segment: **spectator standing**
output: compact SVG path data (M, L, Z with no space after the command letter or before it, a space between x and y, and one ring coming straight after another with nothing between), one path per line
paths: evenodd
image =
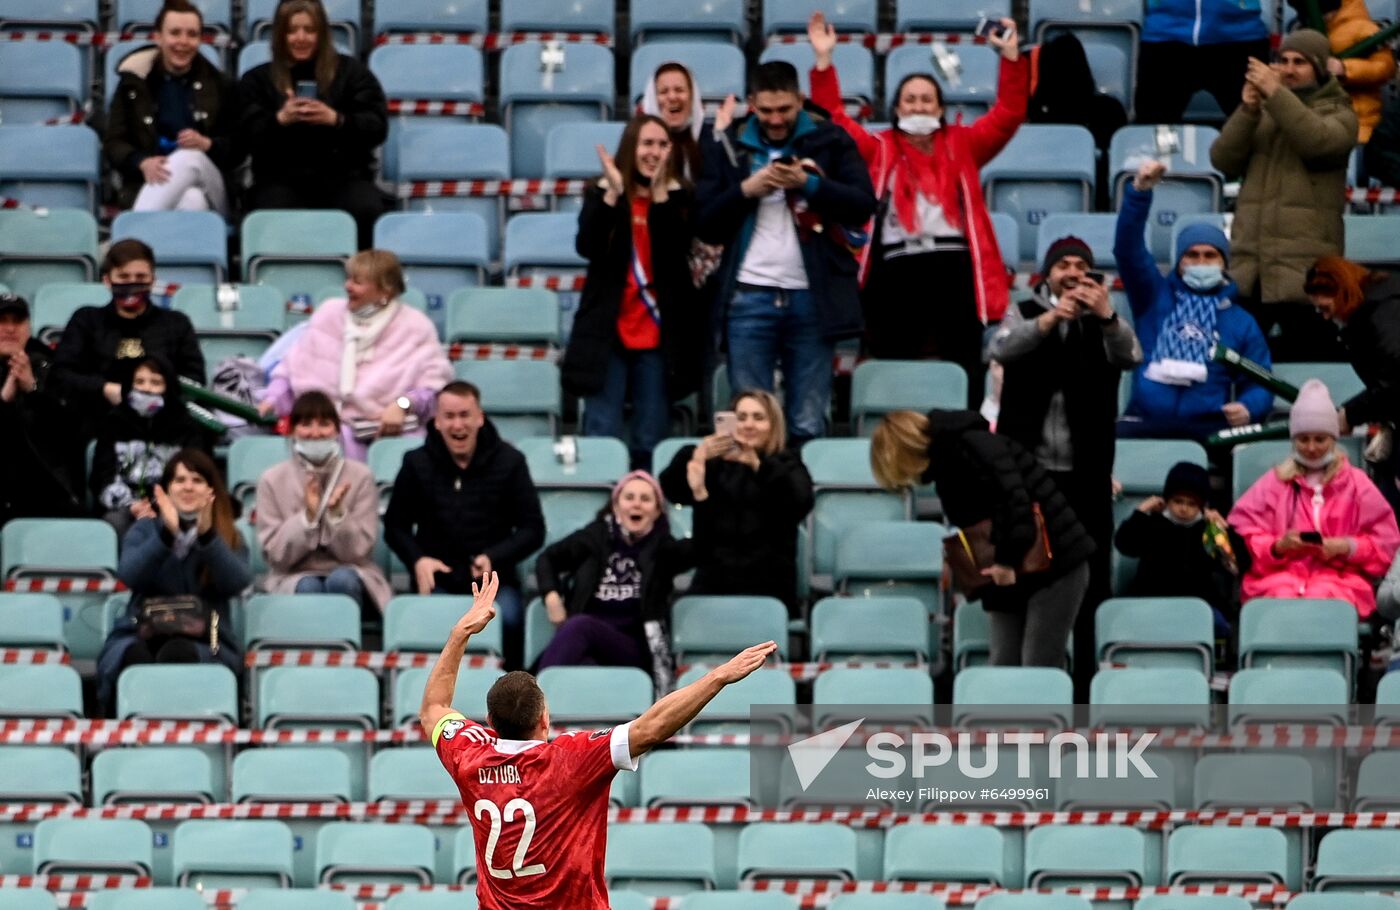
M223 480L211 458L199 450L182 450L168 462L160 484L155 489L155 516L138 519L124 538L117 576L131 591L126 612L117 621L98 658L98 697L111 711L119 675L128 666L150 663L222 663L236 674L243 670L242 655L229 624L229 600L247 589L253 581L247 548L234 524L233 506ZM147 635L140 621L143 603L149 598L194 595L211 613L209 633L197 639L176 635Z
M829 401L835 341L860 334L862 328L852 230L868 220L877 207L867 171L852 140L840 129L805 112L796 70L786 62L761 63L750 77L749 116L734 123L707 146L699 190L698 234L704 242L725 244L715 325L727 345L731 388L773 390L775 368L781 363L785 384L785 408L794 446L823 434Z
M885 488L898 490L933 481L949 523L964 529L990 519L990 538L995 548L995 564L982 570L993 582L978 592L990 622L990 662L996 666L1063 666L1068 641L1089 584L1089 559L1096 546L1047 472L1013 437L989 432L986 421L974 412L934 410L925 415L909 411L892 411L876 426L871 439L871 466L877 481ZM1052 557L1049 571L1021 576L1017 570L1040 532L1033 509L1039 506Z
M1264 420L1272 409L1274 394L1247 374L1212 359L1214 345L1226 346L1267 369L1273 365L1268 345L1254 317L1233 302L1238 289L1227 273L1231 249L1223 231L1202 222L1184 227L1177 236L1175 267L1163 276L1145 242L1145 228L1155 187L1166 171L1160 161L1145 162L1125 192L1116 227L1114 254L1147 359L1134 375L1131 398L1118 432L1121 437L1187 438L1199 441L1225 428Z
M734 434L714 433L696 445L682 447L659 477L663 492L672 503L694 506L693 545L697 570L689 591L696 594L773 596L785 602L794 616L797 609L797 528L814 504L811 478L796 452L785 448L786 432L782 410L772 393L750 389L735 396L732 406L737 418Z
M565 392L586 397L581 423L583 435L629 438L623 411L630 405L632 414L630 440L633 466L648 465L653 447L668 434L671 402L695 392L700 382L704 321L698 305L687 259L691 246L692 195L673 168L680 162L664 121L646 114L635 116L625 129L615 159L600 146L598 152L605 176L585 194L576 241L578 252L589 261L588 273L561 370Z
M171 363L177 375L204 384L205 363L193 325L184 313L154 306L150 297L155 275L155 255L148 245L131 238L113 243L101 265L102 282L112 291L112 301L105 306L79 308L70 319L54 352L53 377L61 395L81 418L83 438L92 438L98 420L111 408L123 402L122 378L130 372L132 362L154 356Z
M1365 169L1370 177L1389 187L1400 187L1400 95L1397 95L1386 105L1366 147L1363 156Z
M127 54L117 66L118 84L109 109L103 148L110 165L123 175L119 204L139 211L162 210L213 210L227 218L230 212L225 176L240 160L235 134L238 118L234 85L201 52L203 15L189 0L167 0L155 19L152 47L144 47Z
M983 336L986 325L1001 320L1008 303L1009 281L980 185L979 169L1000 152L1025 119L1029 89L1029 64L1020 57L1014 20L1001 19L1002 31L987 40L1002 54L996 105L973 124L947 123L941 87L930 73L904 76L895 91L895 127L872 134L844 112L837 70L831 64L837 34L821 13L814 13L807 29L817 61L810 75L813 97L855 141L880 200L880 214L871 222L872 242L861 254L866 352L876 358L911 359L934 357L958 363L968 373L968 406L975 409L984 392Z
M373 554L379 530L379 493L371 471L365 464L345 458L340 437L340 418L330 397L314 390L298 397L290 412L291 458L264 471L258 482L255 513L257 536L270 570L262 586L271 593L337 593L353 597L366 613L380 614L393 593Z
M1294 446L1289 458L1256 481L1234 506L1229 520L1247 543L1253 563L1242 584L1243 597L1335 598L1352 603L1363 621L1375 611L1375 588L1390 566L1400 542L1395 513L1361 468L1350 465L1346 453L1336 445L1339 428L1337 411L1323 382L1309 379L1291 408L1289 426Z
M1342 253L1347 161L1357 139L1357 120L1346 92L1329 71L1327 37L1305 28L1286 35L1273 67L1251 57L1240 105L1226 123L1211 150L1211 162L1229 179L1243 178L1232 229L1232 272L1241 298L1268 337L1276 324L1281 335L1269 341L1275 360L1335 360L1341 357L1335 329L1306 306L1302 286L1305 271L1320 256Z
M672 174L693 188L701 170L702 160L700 141L704 125L704 112L702 98L692 72L680 62L668 61L658 66L644 89L640 112L660 119L668 132L672 148L670 169Z
M271 40L271 61L249 70L242 78L239 87L242 115L240 131L250 146L253 182L250 201L251 209L312 208L345 210L357 220L360 249L372 247L373 224L385 207L374 181L374 150L386 140L388 132L387 102L380 84L366 66L353 57L337 53L332 41L326 12L319 0L282 0L275 15Z
M29 306L24 298L8 293L0 293L0 437L5 440L0 446L0 527L13 517L78 517L81 513L82 447L51 379L52 353L48 346L32 337Z
M319 305L304 330L273 370L258 409L264 413L289 414L296 396L308 391L322 391L336 403L342 418L342 439L347 457L364 461L368 444L375 439L403 435L421 435L432 413L435 394L452 378L453 372L430 318L401 301L405 286L401 264L392 252L370 249L354 254L346 265L345 297L328 299Z
M1359 123L1358 144L1366 145L1381 118L1383 89L1396 75L1396 61L1390 46L1383 44L1364 56L1342 59L1334 56L1382 30L1380 26L1372 20L1365 0L1312 0L1316 4L1324 23L1331 53L1326 63L1328 72L1338 80L1350 96ZM1301 19L1306 16L1306 0L1287 0Z
M1057 35L1031 52L1032 88L1026 119L1031 123L1080 125L1091 131L1098 153L1096 172L1100 210L1110 209L1109 198L1108 152L1113 134L1127 123L1128 119L1122 103L1112 96L1099 91L1083 45L1072 32Z
M1261 17L1259 4L1229 0L1146 0L1140 41L1135 109L1137 123L1178 124L1193 94L1207 90L1227 116L1237 109L1249 59L1265 59L1270 52L1269 28Z
M536 562L536 578L550 620L558 629L539 659L537 669L563 665L635 666L653 675L657 690L667 692L674 681L666 624L674 574L686 568L690 544L673 538L666 517L666 503L656 479L640 469L625 476L612 490L611 502L593 522L545 548Z
M1378 446L1390 452L1372 450L1373 478L1392 506L1400 509L1400 451L1394 446L1394 428L1400 425L1400 277L1370 269L1336 256L1321 258L1307 274L1305 289L1322 317L1341 325L1341 338L1349 360L1366 388L1342 404L1339 414L1339 430L1344 434L1367 424L1381 424Z
M503 440L484 412L479 389L468 382L452 381L438 393L435 417L423 447L406 453L384 519L386 542L412 573L416 593L466 594L495 570L502 582L496 601L507 633L506 648L518 667L524 616L516 565L544 543L545 531L540 503L523 454Z
M123 402L103 417L94 449L90 485L91 493L103 518L114 527L120 540L137 520L158 517L153 497L155 486L160 483L170 458L183 449L198 449L207 453L211 446L208 436L186 411L178 380L169 364L158 357L149 357L133 365L130 375L122 381Z

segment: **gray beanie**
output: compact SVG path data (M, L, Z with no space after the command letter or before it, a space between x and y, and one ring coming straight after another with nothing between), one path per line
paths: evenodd
M1326 35L1312 29L1299 29L1285 36L1280 46L1280 51L1293 50L1304 56L1313 65L1318 83L1324 82L1329 76L1327 62L1331 55L1329 41Z

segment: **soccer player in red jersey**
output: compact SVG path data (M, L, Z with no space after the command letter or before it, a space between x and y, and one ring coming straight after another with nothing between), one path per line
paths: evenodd
M485 910L564 910L609 910L604 874L608 803L611 780L618 770L636 770L639 757L680 730L725 686L745 678L777 651L773 641L751 647L690 685L665 696L634 721L608 730L566 733L548 741L550 719L544 696L532 675L518 670L502 676L487 693L486 727L472 721L451 706L458 671L469 637L481 631L495 615L496 572L473 585L474 604L455 626L426 683L419 720L456 784L471 817L477 856L479 906Z

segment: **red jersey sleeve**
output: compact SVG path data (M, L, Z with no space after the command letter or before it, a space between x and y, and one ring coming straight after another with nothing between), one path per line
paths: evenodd
M567 753L579 772L590 778L605 775L609 777L618 770L636 771L639 761L630 755L630 723L613 728L588 732L579 731L561 734L552 741L551 746Z

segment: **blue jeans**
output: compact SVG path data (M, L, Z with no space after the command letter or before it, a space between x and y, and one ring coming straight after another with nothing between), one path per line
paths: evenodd
M326 576L306 576L298 581L295 589L295 593L330 593L347 595L363 608L365 606L366 596L364 585L357 572L349 566L339 566Z
M630 402L633 410L629 449L634 467L648 465L655 445L667 436L670 426L669 399L666 387L665 362L661 349L615 351L609 359L602 390L598 394L586 397L581 429L582 435L628 439L624 419L624 406Z
M734 294L729 307L727 325L728 367L731 386L735 393L747 389L774 390L774 369L781 365L785 385L784 406L790 445L823 435L830 397L834 344L823 337L815 302L809 291L741 286ZM716 402L717 408L728 404Z

